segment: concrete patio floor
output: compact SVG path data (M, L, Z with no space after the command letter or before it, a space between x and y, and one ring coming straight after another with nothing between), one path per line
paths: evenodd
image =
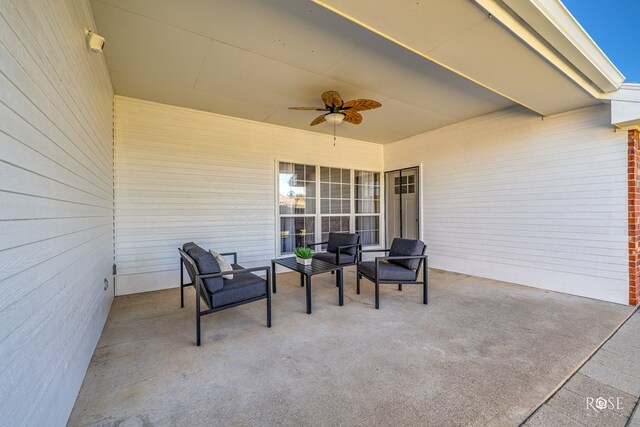
M365 280L362 295L356 295L354 269L345 270L345 305L339 308L331 274L313 277L313 315L305 314L305 297L295 272L278 275L278 291L273 300L273 328L266 328L265 301L255 303L203 317L203 347L195 347L194 290L186 290L186 307L180 310L178 288L116 298L68 424L72 426L267 425L518 425L556 390L634 310L629 307L438 270L430 270L430 304L421 305L421 287L407 285L401 293L392 284L381 287L381 310L373 309L373 285Z

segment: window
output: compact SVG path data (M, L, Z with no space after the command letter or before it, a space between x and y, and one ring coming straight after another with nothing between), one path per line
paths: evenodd
M327 241L329 232L350 232L351 202L351 170L325 167L320 167L320 200L321 222L321 241Z
M316 184L316 166L288 163L279 163L279 203L280 225L280 247L281 253L292 253L294 248L315 242Z
M380 173L283 162L278 164L278 206L280 233L279 250L281 254L293 253L294 248L308 244L327 240L329 232L359 232L363 245L377 245L380 240Z
M355 230L361 237L361 243L364 245L374 245L379 244L380 216L380 173L364 171L355 171L354 177L355 199Z

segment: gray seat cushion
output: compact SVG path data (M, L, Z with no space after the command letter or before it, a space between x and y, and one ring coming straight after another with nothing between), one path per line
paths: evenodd
M399 265L388 262L379 262L379 273L380 275L379 280L416 281L416 272ZM358 272L372 279L376 279L375 265L375 261L366 261L358 264Z
M215 259L211 253L196 245L188 246L188 251L185 251L194 261L198 269L200 275L219 273L221 271L219 266ZM204 285L211 294L221 290L224 285L223 277L217 277L215 278L208 278L203 280Z
M323 252L319 253L315 253L312 258L324 261L328 263L335 264L336 262L336 253ZM355 262L355 255L350 255L341 253L339 257L339 264L350 264Z
M257 297L266 296L266 280L252 273L234 274L234 279L224 279L224 287L220 290L211 295L213 307L218 307Z
M359 237L357 233L338 233L330 232L327 247L327 252L336 253L339 246L354 245L358 243ZM351 255L356 255L356 247L352 247L341 250L341 254L343 253Z
M398 238L394 238L390 249L389 256L413 256L422 255L425 245L422 241L418 240ZM416 271L420 264L420 259L407 259L405 260L389 260L389 262Z

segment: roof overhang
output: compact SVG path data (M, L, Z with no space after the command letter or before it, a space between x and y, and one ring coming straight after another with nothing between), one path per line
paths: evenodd
M513 32L583 88L595 96L617 90L624 80L624 76L607 57L583 28L559 0L473 0L495 16Z
M453 38L438 46L430 44L429 29L420 28L419 24L430 25L429 17L425 15L419 19L414 16L421 11L416 7L398 6L394 11L394 19L388 19L388 9L383 0L312 0L317 3L391 40L436 63L542 115L553 114L579 107L579 96L571 92L576 86L592 100L597 100L604 94L617 90L625 78L616 68L559 0L471 0L493 20L498 22L509 34L509 39L486 22L473 25L474 33L484 32L496 45L478 43L470 55L461 55ZM495 50L497 46L520 64L512 64L496 55ZM470 28L465 28L464 16L459 16L460 30L456 36L462 40ZM492 58L492 68L489 72L483 68L481 58ZM528 48L537 53L538 61L531 57L526 57L521 48ZM560 81L550 72L549 67L565 76L565 82ZM545 84L537 85L531 80L532 76ZM528 80L531 84L523 84L523 78ZM455 16L447 17L455 22ZM557 98L565 98L564 103Z
M544 116L607 102L605 92L616 90L623 78L558 0L428 0L391 2L387 0L223 0L217 1L91 0L98 32L108 40L104 52L115 94L331 135L335 129L328 125L308 126L319 112L289 110L289 106L320 106L320 93L336 89L345 99L370 98L382 103L384 107L367 112L361 125L346 125L338 128L341 137L381 143L388 143L520 104Z

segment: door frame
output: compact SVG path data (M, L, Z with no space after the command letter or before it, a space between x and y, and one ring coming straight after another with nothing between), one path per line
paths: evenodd
M418 238L423 241L422 216L421 218L422 209L422 163L418 164L418 165L399 168L384 171L384 178L383 182L385 183L384 190L385 191L384 198L385 201L384 206L384 213L383 215L384 219L385 241L385 248L389 248L390 246L387 223L388 219L387 205L388 203L387 191L390 191L387 185L387 174L390 173L398 172L402 173L403 170L416 169L417 171L416 181L417 189L417 195L418 199L416 204L417 208L418 230Z

